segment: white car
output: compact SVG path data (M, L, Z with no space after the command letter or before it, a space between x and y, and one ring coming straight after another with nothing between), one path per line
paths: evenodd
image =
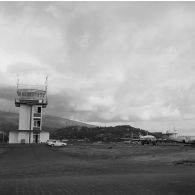
M47 145L52 146L67 146L67 143L62 142L58 140L48 140L47 143Z

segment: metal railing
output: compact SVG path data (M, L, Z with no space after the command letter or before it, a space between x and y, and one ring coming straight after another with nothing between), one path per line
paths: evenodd
M27 89L38 90L46 91L46 86L44 85L32 85L18 84L17 87L17 89L25 89L23 90Z
M20 107L21 104L32 105L42 105L43 109L44 108L46 107L48 103L47 99L43 100L29 100L28 98L28 100L16 98L15 101L15 105L18 107Z

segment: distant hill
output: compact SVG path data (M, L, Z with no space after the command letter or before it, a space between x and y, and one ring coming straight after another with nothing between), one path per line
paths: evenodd
M127 125L118 126L112 127L99 127L71 120L53 116L45 115L43 117L43 130L45 130L51 132L51 138L62 139L86 139L92 141L116 141L121 139L122 138L138 138L140 134L141 135L146 135L147 131ZM19 115L20 114L16 113L0 111L0 131L4 131L7 132L11 130L18 130ZM161 137L162 136L158 133L148 133L157 137Z
M58 117L46 115L44 115L43 118L43 130L52 131L56 130L56 129L68 127L72 126L85 127L95 127L95 126L84 123ZM19 118L19 114L10 112L0 111L0 131L5 131L14 130L18 129Z
M139 135L146 135L147 133L147 131L137 128L127 125L121 125L123 126L107 127L95 127L92 129L93 128L83 127L70 127L62 128L52 132L51 134L51 138L56 139L71 139L95 141L120 141L125 139L123 138L135 138L135 139L139 138Z
M84 127L94 128L96 126L92 125L85 123L80 122L68 119L66 119L59 117L52 116L48 115L44 115L43 118L43 130L53 131L60 128L71 127L71 126Z

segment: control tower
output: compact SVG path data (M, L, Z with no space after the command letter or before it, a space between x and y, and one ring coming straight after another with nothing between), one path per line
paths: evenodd
M27 85L19 84L19 80L18 79L17 86L17 96L15 99L15 106L20 108L19 109L19 126L18 130L9 132L9 143L39 143L46 142L49 138L49 132L42 131L42 112L45 107L46 109L47 103L48 105L47 96L47 77L44 85Z

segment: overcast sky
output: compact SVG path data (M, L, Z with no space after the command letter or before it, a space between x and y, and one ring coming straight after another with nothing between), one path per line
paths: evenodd
M189 2L60 2L0 2L0 110L17 111L14 104L14 98L16 94L16 76L19 72L21 82L31 84L44 83L45 76L49 74L49 85L48 92L49 104L46 110L47 114L59 116L75 120L88 122L116 124L127 123L133 124L150 129L150 125L142 125L145 124L158 123L158 126L166 123L172 126L179 124L193 128L195 124L195 90L195 2Z

